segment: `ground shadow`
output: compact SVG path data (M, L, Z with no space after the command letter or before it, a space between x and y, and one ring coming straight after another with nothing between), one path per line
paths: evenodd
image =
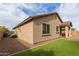
M18 52L25 49L26 49L30 48L24 45L24 44L19 41L18 40L18 39L9 38L5 38L5 39L0 40L0 56L5 56L3 55L7 56L5 55L10 55L10 54ZM27 43L26 41L26 45L29 45Z
M9 55L23 50L31 48L32 47L28 47L30 44L24 41L19 41L20 39L6 38L0 41L1 42L0 45L0 55L4 55L2 56L7 55ZM54 54L53 50L48 50L44 49L46 50L42 49L37 49L39 50L36 50L32 51L34 50L29 50L25 52L20 54L15 54L17 55L20 56L18 55L25 56L53 56Z
M54 51L50 50L46 50L40 49L38 50L34 50L36 51L29 50L25 52L14 55L16 56L54 56Z

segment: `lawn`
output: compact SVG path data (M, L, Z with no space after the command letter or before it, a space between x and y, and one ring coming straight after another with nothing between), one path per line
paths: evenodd
M66 39L64 39L64 38L59 40L53 41L48 42L48 44L35 48L25 51L21 53L15 54L15 56L79 56L79 41L74 41Z

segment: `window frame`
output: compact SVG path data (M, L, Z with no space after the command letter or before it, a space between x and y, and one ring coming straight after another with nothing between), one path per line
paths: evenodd
M42 35L46 35L51 35L51 24L47 23L42 23L42 28L41 26L42 30L41 28ZM48 32L48 31L47 28L48 30L47 26L49 26L49 33L45 33L45 34L43 32L44 28L43 30L43 24L47 25L46 26L46 30L44 31Z
M57 34L60 33L60 26L56 26L56 32Z

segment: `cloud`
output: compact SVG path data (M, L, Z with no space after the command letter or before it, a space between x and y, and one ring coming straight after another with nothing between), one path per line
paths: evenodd
M11 4L13 3L9 4L7 3L4 3L0 4L0 25L5 25L10 28L8 29L11 29L12 28L25 19L29 16L38 14L51 12L55 11L60 4L56 4L42 3L26 3L22 4L24 3L16 4Z
M78 25L79 27L79 4L75 3L77 4L74 3L70 4L72 3L69 4L61 4L58 10L57 10L61 17L63 21L72 21L73 25L74 28L79 29Z
M66 4L52 3L22 3L18 4L20 3L16 4L11 4L13 3L9 4L8 3L4 4L0 4L0 24L3 25L7 25L5 26L9 27L10 30L12 28L25 19L29 16L34 15L40 14L44 13L55 12L57 11L60 15L60 17L61 17L63 21L72 21L73 25L74 28L79 29L78 24L79 26L79 4L73 4L75 3L70 4Z
M8 27L10 28L8 29L10 29L23 20L29 16L23 12L19 9L18 10L18 6L20 6L20 4L0 4L0 25L4 25Z
M34 15L43 13L54 12L60 4L57 4L53 3L55 4L49 3L30 3L28 4L19 4L21 5L17 8L21 9L24 13L31 15Z

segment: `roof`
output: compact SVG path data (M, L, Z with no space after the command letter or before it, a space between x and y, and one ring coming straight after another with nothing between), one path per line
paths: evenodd
M57 15L60 21L63 22L60 17L58 13L56 12L52 13L44 14L39 15L31 16L26 19L22 22L18 24L18 25L13 28L14 29L19 27L20 26L21 26L31 20L35 18L38 18L46 16L55 14L56 15Z
M64 22L61 24L59 25L62 26L72 26L72 22L68 21Z

